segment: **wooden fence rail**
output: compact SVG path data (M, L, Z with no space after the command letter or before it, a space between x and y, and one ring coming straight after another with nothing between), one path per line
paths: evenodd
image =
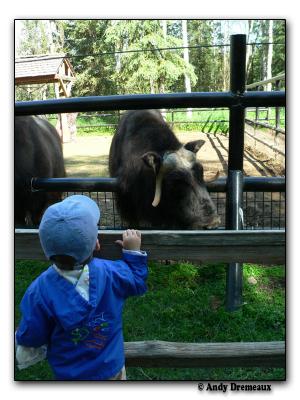
M248 262L274 264L280 264L285 262L285 230L253 230L245 231L218 230L216 231L142 231L142 248L147 251L149 259L156 260L164 259L179 260L196 260L199 262ZM46 260L41 247L38 235L38 230L34 229L15 229L15 259L27 259ZM123 231L109 230L99 231L99 237L101 244L101 251L95 254L96 257L100 257L112 259L118 259L121 255L121 248L115 244L115 240L120 239Z
M156 341L144 341L140 342L125 342L125 348L126 366L131 367L169 367L200 368L247 367L285 367L285 344L283 341L271 342L263 342L211 343L187 343Z

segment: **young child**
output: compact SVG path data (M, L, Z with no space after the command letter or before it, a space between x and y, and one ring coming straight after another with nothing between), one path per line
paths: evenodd
M46 356L57 380L97 380L126 379L124 364L125 364L122 324L122 310L125 299L130 296L141 295L146 292L147 264L147 254L141 251L141 233L135 230L128 230L123 233L123 239L116 242L123 247L123 260L113 261L93 258L93 250L100 250L98 238L98 223L100 216L99 208L94 201L84 195L74 195L49 207L44 214L39 227L39 237L46 257L54 263L30 285L21 302L22 319L16 333L17 350L16 355L20 370L42 359Z

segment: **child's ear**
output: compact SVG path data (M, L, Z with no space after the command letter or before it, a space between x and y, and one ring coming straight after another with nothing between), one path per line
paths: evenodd
M100 245L99 241L97 238L95 249L95 251L100 251L101 246Z

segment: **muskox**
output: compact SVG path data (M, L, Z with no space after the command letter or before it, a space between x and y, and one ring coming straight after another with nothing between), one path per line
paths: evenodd
M197 159L196 154L206 141L201 140L193 141L182 145L164 120L160 112L155 110L137 110L126 112L122 118L112 141L109 157L109 171L111 176L117 178L118 189L116 194L117 206L122 218L131 226L170 229L207 229L216 228L220 222L216 209L208 193L203 176L203 167Z
M33 116L17 116L15 120L14 147L15 172L14 193L14 203L15 225L38 225L44 210L48 205L60 200L61 196L59 193L31 192L31 179L34 177L65 177L65 171L61 141L55 128L44 118Z

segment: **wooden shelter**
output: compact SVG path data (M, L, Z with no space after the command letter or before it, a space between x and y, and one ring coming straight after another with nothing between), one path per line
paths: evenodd
M73 83L75 79L75 72L69 60L64 55L60 54L59 55L35 56L22 57L15 60L15 85L25 85L54 83L56 98L63 98L70 97ZM62 141L66 142L70 141L71 132L75 129L71 122L75 123L74 118L70 118L67 114L58 114L58 122L56 127L61 137Z

